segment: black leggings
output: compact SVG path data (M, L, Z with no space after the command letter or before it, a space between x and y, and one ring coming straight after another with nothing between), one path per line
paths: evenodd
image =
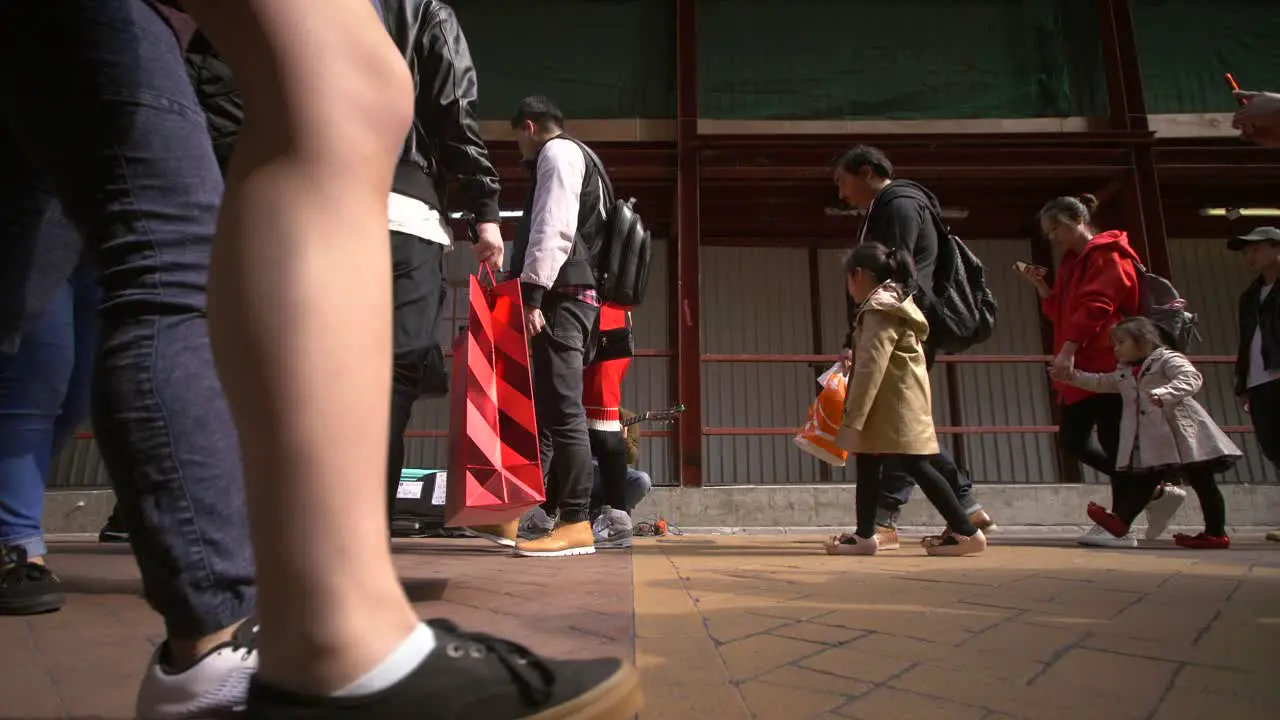
M598 463L601 483L604 495L604 504L616 510L627 511L626 481L628 468L627 459L628 448L623 431L609 431L590 429L588 433L592 454Z
M1183 473L1185 479L1195 492L1201 505L1206 534L1214 536L1224 536L1226 519L1225 501L1212 471L1204 468L1190 468ZM1120 491L1111 511L1129 527L1152 500L1157 486L1168 479L1172 473L1146 473L1139 475L1131 475L1118 485Z
M1070 457L1100 473L1110 478L1113 508L1119 504L1130 479L1127 474L1116 472L1121 417L1123 412L1123 401L1118 394L1107 393L1093 395L1073 403L1060 406L1059 438L1064 452ZM1096 442L1093 436L1096 428Z
M972 524L948 482L934 467L932 461L936 455L887 455L857 454L856 459L856 488L855 492L857 525L856 534L863 538L872 538L876 528L875 520L881 492L881 466L890 458L897 469L915 481L932 505L938 510L951 530L963 536L970 537L977 533L976 527Z

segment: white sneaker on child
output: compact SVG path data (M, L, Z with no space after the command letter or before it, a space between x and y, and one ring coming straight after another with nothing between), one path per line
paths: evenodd
M1116 537L1099 525L1094 525L1089 531L1077 538L1077 543L1083 546L1111 548L1137 548L1137 539L1131 532L1122 537Z
M1155 540L1161 537L1168 529L1174 516L1185 500L1187 495L1186 491L1178 487L1163 482L1159 487L1158 494L1148 505L1145 512L1148 520L1148 525L1144 536L1146 540Z

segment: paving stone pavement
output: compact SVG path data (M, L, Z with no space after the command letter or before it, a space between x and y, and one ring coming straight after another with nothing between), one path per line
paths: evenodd
M1227 552L1088 550L1055 539L1005 540L976 558L931 558L912 545L873 558L829 557L821 553L820 538L791 536L689 536L639 541L633 554L613 552L562 560L518 560L478 540L396 541L396 564L423 616L442 616L563 656L614 655L637 659L648 698L641 720L1078 720L1179 720L1271 718L1280 695L1274 665L1280 644L1280 543L1246 542ZM0 618L0 718L128 718L145 659L163 634L160 622L141 599L136 566L124 546L56 542L50 560L69 587L68 605L58 613L30 618Z
M145 662L163 637L163 624L140 597L141 583L128 546L90 542L52 542L49 563L67 585L68 602L60 612L27 618L0 617L0 720L49 718L96 719L130 718ZM483 540L399 540L394 543L396 564L408 594L424 617L448 617L464 627L508 637L550 655L564 657L615 656L633 658L631 568L628 552L604 552L567 561L518 559Z
M932 558L912 544L871 558L825 556L816 537L684 537L640 543L634 554L637 654L648 698L643 720L743 719L770 720L1079 720L1199 720L1206 717L1273 718L1280 693L1274 668L1280 646L1280 545L1259 540L1226 552L1149 549L1118 551L1079 548L1066 540L1006 541L973 558Z

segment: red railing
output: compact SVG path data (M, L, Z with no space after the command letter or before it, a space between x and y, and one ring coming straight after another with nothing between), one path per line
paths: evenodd
M800 363L828 365L838 360L836 355L808 354L703 354L702 363ZM951 364L1049 364L1054 358L1050 355L1020 355L972 354L939 356L936 362ZM940 426L936 428L938 433L956 435L999 434L1049 434L1058 432L1058 425L1004 426L966 426ZM708 436L775 436L794 435L796 427L704 427L702 433ZM1187 357L1195 364L1233 364L1236 360L1235 356L1225 355L1200 355ZM1243 425L1221 426L1226 433L1252 433L1252 427Z
M830 364L837 360L836 355L808 354L705 354L701 356L702 363L729 363L778 364L787 363ZM1010 434L1052 434L1058 431L1058 425L1028 425L1024 426L1002 425L981 426L963 425L959 426L939 426L935 429L941 434L957 435ZM1054 358L1049 355L973 355L939 356L936 362L954 364L1049 364ZM705 436L788 436L796 434L796 426L781 427L704 427L701 432ZM410 439L443 439L448 437L447 430L407 430L403 436ZM1237 358L1227 355L1188 356L1194 364L1232 364ZM663 358L675 357L670 350L636 350L636 357ZM1226 433L1246 433L1254 431L1252 426L1242 425L1221 426ZM642 433L648 437L672 437L674 433L668 430L647 430ZM94 435L90 432L75 433L75 439L93 439Z

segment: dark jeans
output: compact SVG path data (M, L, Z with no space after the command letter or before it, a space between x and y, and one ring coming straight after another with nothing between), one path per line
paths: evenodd
M394 353L387 483L389 512L394 502L404 462L405 445L404 434L410 422L414 405L422 392L425 365L429 354L438 349L437 330L446 291L444 280L444 245L393 230L391 237L393 272L393 331Z
M936 471L933 459L937 456L913 455L884 455L858 454L855 461L857 480L855 492L857 526L856 533L861 538L871 538L875 533L878 504L883 489L882 485L887 474L883 472L885 462L890 460L921 488L930 502L940 512L950 530L965 536L972 536L978 531L968 518L964 508L946 479Z
M594 480L590 506L592 516L596 515L606 505L618 510L631 514L635 508L652 490L652 479L648 474L633 467L627 467L622 492L621 505L613 505L618 500L606 501L606 493L598 464L593 468Z
M1265 457L1280 470L1280 379L1272 381L1250 388L1248 392L1251 419L1258 442Z
M97 300L96 280L87 265L57 287L40 315L25 329L16 355L0 355L0 546L22 546L30 558L47 554L41 524L47 478L52 459L88 414L88 396L93 358ZM51 222L65 223L56 210Z
M254 605L254 565L250 546L238 441L213 363L206 322L206 293L212 240L223 184L175 35L167 23L143 0L65 0L0 4L0 141L22 149L27 163L7 165L0 203L27 202L22 196L46 185L54 187L67 215L96 256L102 293L99 344L93 383L93 426L126 522L149 604L164 617L169 636L189 639L223 628L249 615Z
M900 508L909 502L913 485L912 474L898 462L897 458L906 456L884 456L881 472L881 493L878 503L877 524L894 528ZM947 452L943 451L929 457L929 462L935 472L944 478L966 512L974 512L981 507L973 498L973 484L968 475L959 468ZM927 369L931 371L937 351L927 343L925 347Z
M546 324L544 330L531 340L533 388L542 464L549 499L555 498L557 506L547 511L557 510L560 520L567 523L587 521L593 480L592 458L584 407L582 401L583 371L600 308L555 291L544 294L542 309Z
M1064 453L1100 473L1106 474L1110 478L1112 497L1112 508L1116 507L1125 491L1122 485L1129 479L1127 474L1116 472L1123 401L1118 394L1109 393L1092 395L1074 403L1063 405L1060 410L1059 437ZM1097 440L1092 437L1096 428Z

